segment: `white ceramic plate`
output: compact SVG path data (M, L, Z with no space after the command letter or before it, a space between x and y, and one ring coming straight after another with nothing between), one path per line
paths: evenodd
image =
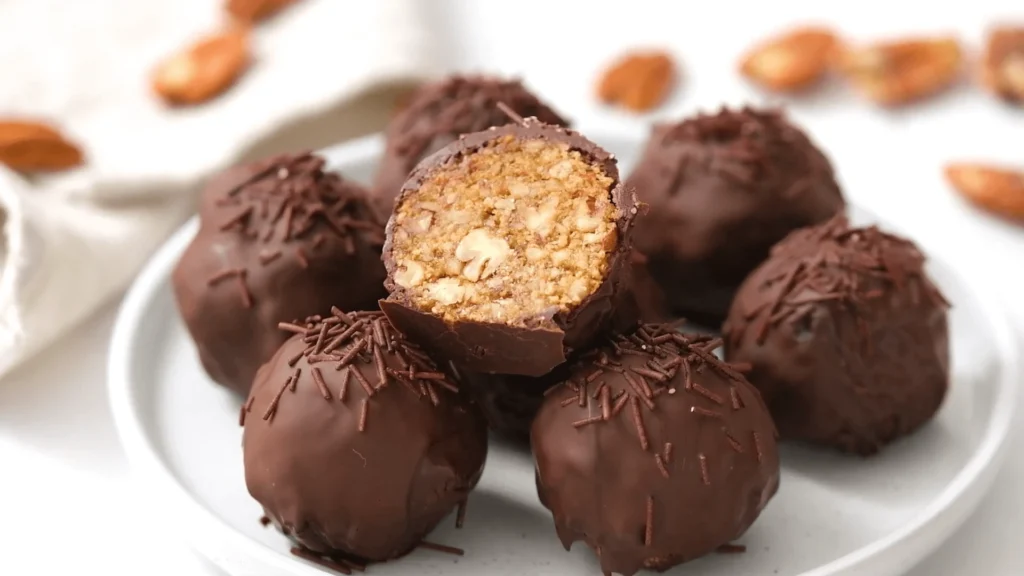
M744 554L712 555L672 570L673 575L886 575L902 573L936 547L962 522L986 491L1000 463L1015 408L1015 380L1019 375L1014 337L992 295L933 260L930 271L954 306L951 319L953 385L944 406L934 422L873 458L864 460L789 445L782 450L783 472L780 491L740 543L748 548ZM169 283L170 271L197 229L192 220L158 252L131 288L118 317L109 362L109 384L114 416L127 453L152 505L155 521L174 522L193 546L233 576L322 576L321 569L291 556L286 539L257 523L262 511L244 488L237 400L211 383L202 370L175 307ZM457 531L446 521L430 536L431 540L466 549L462 558L421 550L395 562L371 567L372 575L600 574L592 553L580 543L568 554L557 541L550 516L536 499L531 457L521 450L493 443L483 480L471 498L465 529ZM368 181L382 147L379 138L367 138L327 152L333 164L348 177ZM626 173L642 140L590 131L591 137L618 155ZM872 218L859 209L851 210L855 221L870 222Z

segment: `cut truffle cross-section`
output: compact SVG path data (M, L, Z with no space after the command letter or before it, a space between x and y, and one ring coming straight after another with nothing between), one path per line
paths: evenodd
M633 198L621 191L613 158L573 132L531 121L487 131L463 139L423 162L403 189L390 222L385 257L392 296L382 308L399 328L414 335L425 328L396 312L398 303L458 334L463 326L491 326L490 341L463 333L455 338L464 349L473 339L482 350L445 351L446 359L479 371L541 375L565 360L563 348L577 346L606 327L625 287L629 229L636 211ZM556 337L554 358L542 360L545 366L521 366L501 360L502 350L487 348L510 330L550 332ZM530 342L519 339L510 346L528 347ZM422 334L431 341L436 331L430 329Z
M608 192L614 181L566 144L505 136L449 165L436 170L413 197L408 198L396 211L392 254L399 266L393 281L405 288L415 304L450 321L463 320L511 322L576 305L599 286L608 267L608 253L617 246L616 210Z

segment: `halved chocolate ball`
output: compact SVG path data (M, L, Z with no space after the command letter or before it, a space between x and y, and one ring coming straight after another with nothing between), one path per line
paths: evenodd
M278 157L231 169L211 179L200 200L200 229L173 270L172 283L179 310L197 348L201 362L212 379L238 393L247 395L258 367L271 357L288 336L276 328L278 322L304 318L336 305L348 310L377 309L377 300L385 294L383 282L386 273L379 257L384 238L384 225L372 209L364 188L324 169L324 159L308 153Z
M923 269L925 258L912 242L871 227L852 227L843 215L826 223L794 232L773 249L771 257L748 277L740 288L724 327L727 359L751 364L750 381L761 390L783 438L808 442L860 454L874 454L886 444L919 428L933 417L941 405L949 385L948 304Z
M567 353L586 346L610 327L629 286L632 223L638 211L634 195L619 184L615 158L579 134L532 120L467 136L427 159L415 170L403 188L388 226L383 258L388 271L386 287L392 294L380 306L397 328L456 366L477 372L541 376L565 361Z
M331 316L299 325L284 325L293 335L261 370L243 412L245 480L250 493L283 532L309 550L326 557L382 561L404 555L466 498L481 476L487 453L487 427L478 410L419 347L403 338L378 311L346 314L336 310Z
M662 570L711 552L745 533L777 490L780 474L775 431L769 414L758 393L735 368L718 360L713 352L721 343L720 339L678 333L673 325L643 325L627 336L614 336L571 366L569 380L549 391L532 425L531 442L536 463L537 486L541 502L551 510L559 537L566 548L581 539L597 553L603 572L630 575L644 568Z

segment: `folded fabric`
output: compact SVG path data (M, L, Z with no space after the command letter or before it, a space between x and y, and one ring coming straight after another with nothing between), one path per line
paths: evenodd
M86 164L78 170L26 180L0 166L0 370L0 376L46 346L124 288L159 244L192 213L198 186L205 177L233 162L300 148L318 148L381 128L402 92L439 72L421 4L415 0L376 0L372 2L302 1L255 28L253 35L254 64L234 87L217 99L193 108L169 108L152 94L148 77L156 62L223 24L222 2L211 0L8 0L0 4L0 63L7 81L0 95L0 117L50 120L85 150Z

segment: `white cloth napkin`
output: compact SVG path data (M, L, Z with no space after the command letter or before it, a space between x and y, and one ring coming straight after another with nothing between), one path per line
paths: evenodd
M418 0L303 0L254 29L254 65L228 93L204 106L169 110L150 92L149 73L156 62L207 33L215 31L224 20L221 0L6 0L0 2L0 116L40 118L53 122L86 152L86 166L68 173L25 180L0 166L0 375L40 350L124 288L163 240L192 213L198 184L209 174L236 161L299 148L318 148L381 128L398 95L412 85L439 73Z

